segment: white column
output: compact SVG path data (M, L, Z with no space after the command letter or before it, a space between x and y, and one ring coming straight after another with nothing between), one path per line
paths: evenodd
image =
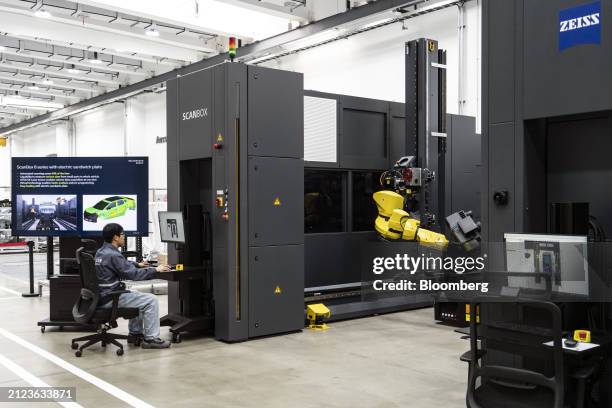
M67 157L72 155L72 146L69 129L70 124L69 121L64 121L55 127L56 145L56 151L58 157Z

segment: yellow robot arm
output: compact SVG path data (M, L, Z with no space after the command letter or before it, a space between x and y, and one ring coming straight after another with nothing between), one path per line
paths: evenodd
M378 215L375 221L375 229L381 236L387 239L395 240L416 241L425 246L429 246L439 249L445 249L448 245L448 241L444 235L425 229L420 228L420 221L411 217L409 213L403 210L404 204L404 197L401 195L392 191L384 190L372 194L378 210Z

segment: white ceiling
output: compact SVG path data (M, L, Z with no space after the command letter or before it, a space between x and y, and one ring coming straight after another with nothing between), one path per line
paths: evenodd
M212 0L197 0L199 11L196 15L196 0L132 0L128 1L122 0L82 0L81 3L118 10L139 15L144 17L161 18L181 24L189 25L195 28L257 40L267 38L287 30L290 18L275 15L270 11L264 12L262 7L258 11L238 6L239 2ZM297 14L294 19L299 20Z
M306 20L292 10L302 8L302 0L283 0L282 4L273 4L276 0L264 0L261 7L253 7L252 0L229 0L225 2L214 0L58 0L0 0L0 125L4 126L25 120L44 112L75 103L143 80L227 51L228 36L235 36L245 44L287 31L290 25ZM147 35L147 31L155 31L155 36Z
M320 19L343 11L347 4L341 0L295 0L0 0L0 128L15 124L42 114L136 83L227 51L229 36L236 36L244 45L280 34L307 22L316 14ZM458 0L405 0L420 6L404 10L384 10L313 35L306 39L285 39L285 43L268 42L269 48L262 47L240 58L243 62L254 63L296 52L337 39L344 38L400 18L409 18L434 9L443 3L456 3ZM360 5L368 2L351 0L351 4ZM317 7L325 13L315 13Z

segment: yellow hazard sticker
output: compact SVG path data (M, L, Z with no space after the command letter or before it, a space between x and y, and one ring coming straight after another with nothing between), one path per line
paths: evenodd
M280 198L278 197L276 197L274 201L274 205L276 206L280 206L281 204Z
M217 142L222 142L223 140L223 138L221 134L219 133L217 137Z
M278 294L282 294L280 293L282 292L280 287L278 286L277 285L274 291L274 293L278 295Z

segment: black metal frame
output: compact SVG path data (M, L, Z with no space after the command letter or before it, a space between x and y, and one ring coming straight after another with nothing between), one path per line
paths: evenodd
M557 305L551 302L530 300L518 304L548 311L551 315L552 324L553 350L554 376L547 377L540 373L529 370L503 366L487 364L485 356L487 351L478 348L478 341L486 345L486 338L479 338L478 326L480 305L488 300L484 298L473 298L470 304L470 350L469 358L462 358L469 362L468 386L466 399L468 408L483 408L476 399L477 388L476 383L477 378L494 378L511 382L533 384L551 389L554 393L554 408L564 408L564 360L562 342L562 318L561 311ZM511 399L512 391L511 387L507 396Z

